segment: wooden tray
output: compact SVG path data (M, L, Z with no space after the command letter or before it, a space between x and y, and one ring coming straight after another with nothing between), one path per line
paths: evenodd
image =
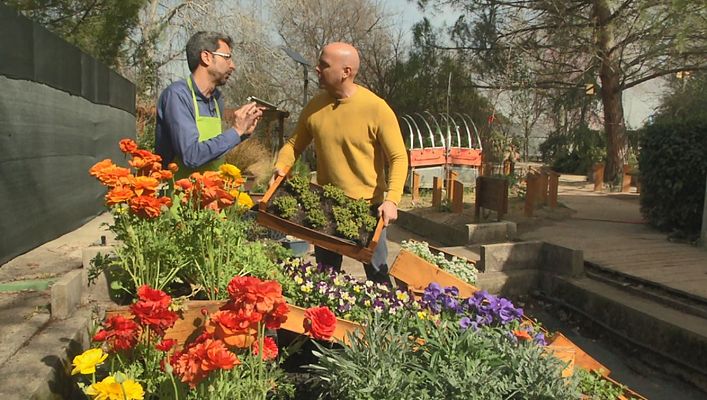
M381 217L379 218L378 223L369 244L365 247L359 245L351 241L315 230L302 225L297 224L268 212L267 207L271 199L284 180L285 176L279 176L273 183L263 197L259 204L257 220L260 224L272 229L294 236L336 253L341 254L365 263L370 263L374 251L378 243L384 225Z

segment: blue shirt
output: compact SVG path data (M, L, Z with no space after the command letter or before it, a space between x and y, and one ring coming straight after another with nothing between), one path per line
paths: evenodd
M185 80L180 80L169 85L161 94L157 105L156 128L155 132L156 146L156 153L161 156L164 168L178 156L188 168L195 169L219 157L240 143L241 139L239 134L232 127L217 136L199 143L199 133L196 125L192 94ZM216 90L210 98L205 97L198 88L190 74L195 92L197 105L201 116L217 116L216 101L222 114L224 109L220 91Z

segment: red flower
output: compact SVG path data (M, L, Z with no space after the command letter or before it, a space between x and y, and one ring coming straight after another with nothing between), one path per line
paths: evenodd
M140 332L140 326L131 319L126 318L120 315L114 315L109 318L103 323L104 329L98 332L94 337L94 341L104 341L108 342L112 351L116 351L132 349L137 343Z
M180 378L182 382L186 383L192 388L196 387L212 370L221 369L228 370L241 363L236 356L236 355L227 350L223 342L219 340L207 339L203 343L199 343L190 347L178 356L172 358L172 364L176 375Z
M241 277L237 276L232 279L228 286L228 290L230 298L236 305L254 309L258 312L264 314L269 313L281 303L285 303L285 299L282 295L282 289L279 283L275 281L263 281L254 277Z
M171 297L162 291L153 289L146 285L142 285L138 290L138 301L130 307L131 312L135 315L140 323L148 327L158 335L164 335L165 330L171 328L178 318L177 313L168 309L171 303Z
M177 343L177 340L173 339L164 339L159 343L155 345L156 349L161 351L166 352L170 351Z
M138 297L138 301L143 302L155 307L166 308L170 307L171 301L171 296L160 290L154 289L147 285L143 285L138 288L137 293Z
M205 329L207 333L211 334L216 338L223 340L227 345L240 348L247 348L256 340L257 334L257 326L263 316L258 313L241 308L236 310L221 310L213 314L206 324Z
M333 312L327 307L323 306L321 307L314 307L306 310L304 316L304 326L305 332L307 332L314 338L320 340L330 340L336 328L336 318Z
M289 308L285 302L279 304L269 313L265 317L265 325L267 329L279 329L281 324L287 320L287 313L289 313Z
M131 153L137 150L138 149L138 145L137 144L134 140L126 138L127 139L124 139L120 140L119 144L120 150L124 153Z
M266 336L264 339L264 343L263 345L264 349L263 356L263 360L271 360L275 359L278 355L279 350L275 341L272 337ZM252 353L257 356L259 353L259 341L256 340L252 346Z
M104 330L100 330L93 336L92 341L97 342L101 342L105 341L108 337L108 332Z

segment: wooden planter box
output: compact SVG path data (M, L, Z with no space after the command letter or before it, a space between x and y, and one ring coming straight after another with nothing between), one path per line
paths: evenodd
M459 290L459 296L464 298L472 296L474 292L478 291L478 288L441 269L435 265L406 250L401 250L390 269L390 275L394 277L399 281L405 283L410 290L417 294L421 294L430 283L435 282L444 287L449 286L456 286Z
M181 348L186 342L197 337L201 332L200 328L205 324L205 317L200 310L205 309L211 314L217 312L225 302L224 300L191 300L185 303L186 309L183 310L181 318L177 319L173 327L165 332L165 339L175 339L177 342L177 346ZM119 315L130 316L131 314L127 307L119 307L121 308L111 309L106 311L106 318L115 315Z
M304 314L306 309L301 307L288 304L290 310L287 316L287 320L281 325L281 329L300 334L305 334L304 325ZM348 345L349 341L348 335L351 333L360 332L364 329L360 324L340 318L337 318L337 322L335 330L332 336L332 340L338 340Z
M561 333L557 332L550 339L547 347L564 348L572 348L575 355L575 365L584 369L591 371L596 371L600 373L604 376L608 376L611 372L610 369L600 363L585 352L579 347Z
M205 318L202 313L202 309L206 309L210 315L217 312L221 306L225 304L225 300L191 300L186 303L186 309L183 310L182 317L176 321L174 326L165 332L165 339L177 339L178 347L182 347L187 342L196 338L201 332L201 328L205 322ZM281 329L285 329L292 332L300 334L304 334L304 314L306 309L295 305L288 304L289 310L286 321L281 325ZM362 330L362 326L354 322L338 318L337 323L332 339L336 339L345 343L349 342L347 334ZM127 307L121 307L106 311L106 318L115 315L119 315L130 316L131 314Z
M260 224L272 229L288 234L307 241L315 245L345 256L352 258L365 263L369 263L380 238L381 232L383 228L383 221L379 218L377 226L371 239L366 247L361 246L351 241L315 230L289 221L267 211L268 204L284 180L280 175L270 187L260 202L258 212L257 220Z

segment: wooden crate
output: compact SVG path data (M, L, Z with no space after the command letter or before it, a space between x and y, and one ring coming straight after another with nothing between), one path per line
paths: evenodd
M365 263L370 263L374 251L379 241L382 230L384 226L380 217L373 235L367 246L363 247L351 241L315 230L302 225L297 224L282 218L267 211L268 204L284 180L284 176L279 176L270 187L262 199L259 204L257 220L260 224L272 229L294 236L336 253L341 254Z
M451 286L456 286L459 290L459 296L463 298L471 297L473 293L479 290L478 288L441 269L435 265L406 250L401 250L390 269L390 275L402 282L414 293L422 293L430 283L435 282L444 287Z

